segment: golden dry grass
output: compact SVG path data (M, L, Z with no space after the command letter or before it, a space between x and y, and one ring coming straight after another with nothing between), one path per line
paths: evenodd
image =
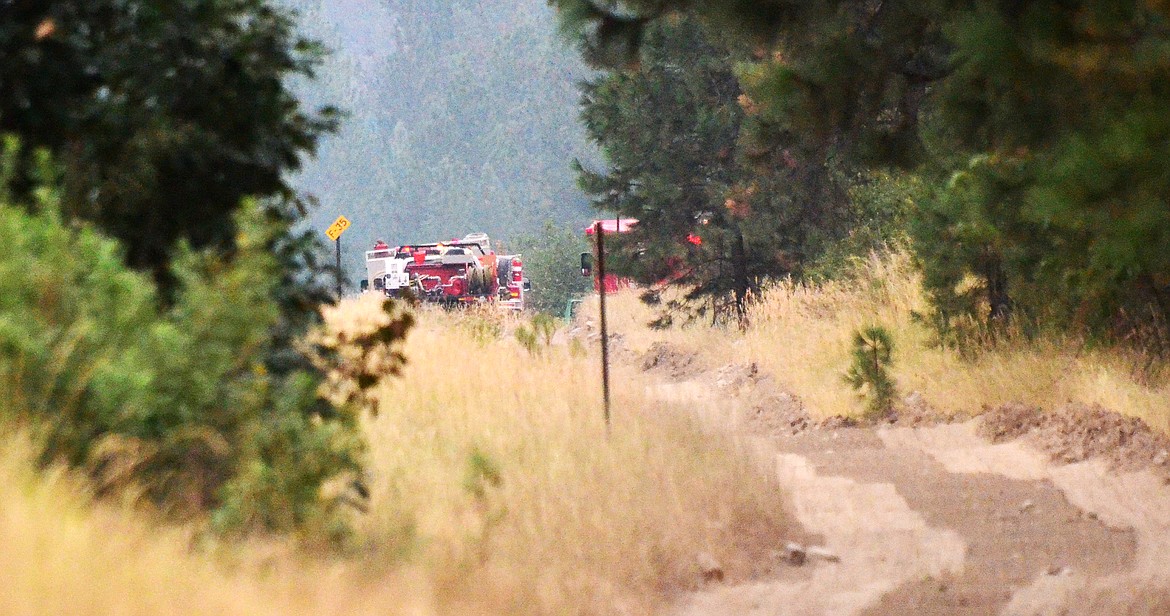
M460 315L424 312L405 349L410 361L403 377L383 385L379 416L368 420L371 500L368 514L354 516L358 550L345 556L303 553L272 539L192 545L194 530L163 526L148 513L87 498L85 482L64 471L33 472L27 442L9 435L0 444L0 614L408 614L412 615L657 614L675 592L699 584L696 553L706 550L722 561L731 577L742 577L784 538L785 521L776 487L731 438L706 428L687 409L669 408L648 398L638 374L619 374L611 437L606 436L600 412L596 357L558 345L531 357L508 333L517 324L471 313ZM353 302L328 315L336 328L376 323L377 302Z
M382 412L369 423L374 502L362 531L381 545L396 544L410 528L416 538L405 548L413 561L439 576L436 584L452 597L489 599L488 612L516 614L650 614L667 593L697 583L696 553L707 550L734 572L748 570L749 561L775 547L783 532L782 506L773 485L726 436L705 430L687 409L670 408L646 396L642 375L617 370L611 434L607 438L600 403L600 377L595 354L575 353L569 345L546 347L536 357L509 337L510 323L499 325L500 337L482 336L474 343L466 332L495 331L490 314L426 314L405 349L410 361L402 378L388 382L381 393ZM499 485L476 480L476 455L499 472ZM759 536L772 536L772 544L753 542ZM751 546L736 543L750 535Z
M355 517L360 552L343 557L304 554L273 540L192 547L193 531L166 527L142 512L88 499L84 482L59 469L33 473L28 445L19 435L3 434L0 452L0 614L485 614L654 614L675 591L697 584L696 553L710 551L736 576L746 575L785 534L780 495L734 440L694 418L719 412L694 389L679 389L670 404L638 372L617 368L612 436L607 437L601 417L596 353L560 344L533 356L512 338L517 321L485 313L423 313L405 348L410 361L402 378L386 382L378 392L381 412L363 426L370 440L370 511ZM644 327L652 313L630 293L613 297L611 325L628 351L643 352L659 339L700 353L710 365L756 362L821 415L861 413L862 404L841 379L853 329L879 323L892 331L897 345L895 375L902 393L917 391L943 413L970 411L1012 399L1052 409L1071 400L1101 404L1170 431L1167 384L1147 384L1133 377L1132 361L1119 352L1048 340L1002 344L971 360L931 344L932 333L911 314L925 309L919 284L903 254L861 263L857 279L812 287L778 283L754 306L746 332L698 326L657 332ZM377 303L351 301L329 316L335 328L361 328L376 323Z
M332 562L297 553L291 546L272 540L191 548L197 534L191 529L162 525L148 513L107 502L94 503L87 494L86 482L62 468L34 473L30 443L19 434L4 433L0 446L0 585L0 614L37 616L47 614L135 614L348 615L435 614L425 578L412 571L390 572L377 582L357 563Z
M918 277L905 254L895 253L861 262L854 280L809 286L787 282L777 283L765 290L750 312L750 326L743 332L699 325L659 332L644 327L654 316L631 292L614 297L612 321L634 350L645 350L653 340L664 340L701 354L713 365L754 362L801 398L814 416L860 415L865 407L841 377L848 367L852 332L866 325L882 325L892 333L895 344L894 375L901 393L919 392L927 402L944 414L968 413L1013 400L1052 410L1073 401L1099 405L1123 414L1141 418L1156 429L1170 433L1170 383L1142 378L1134 368L1136 362L1123 351L1105 348L1088 349L1074 340L1014 338L990 347L971 359L952 349L940 348L929 326L913 316L930 312Z

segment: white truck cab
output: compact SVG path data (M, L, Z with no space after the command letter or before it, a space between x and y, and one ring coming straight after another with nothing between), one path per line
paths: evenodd
M409 286L409 277L405 269L409 258L399 258L394 250L375 250L366 252L366 262L368 290L379 292L394 293Z

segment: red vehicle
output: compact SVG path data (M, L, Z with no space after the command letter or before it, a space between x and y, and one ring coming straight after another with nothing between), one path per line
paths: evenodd
M609 235L627 233L638 223L638 219L628 218L614 219L595 220L584 229L586 237L593 238L599 225L604 235ZM621 289L627 288L634 285L634 281L629 278L607 273L604 278L605 289L607 293L614 293ZM592 275L593 255L589 253L581 253L583 275ZM595 275L594 280L594 291L600 291L601 282Z
M498 296L501 307L507 308L518 312L524 310L525 295L531 286L523 274L522 255L515 255L502 255L498 257L497 264L499 287Z
M522 260L520 255L497 255L491 248L491 241L485 233L475 233L454 241L406 245L384 249L378 247L366 253L367 273L366 287L393 296L401 295L407 289L423 301L447 304L486 302L499 302L502 307L518 311L524 308L524 295L529 286L523 278Z

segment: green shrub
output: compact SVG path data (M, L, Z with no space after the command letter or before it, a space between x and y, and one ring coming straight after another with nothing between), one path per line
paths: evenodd
M545 313L537 313L532 318L529 324L521 325L515 329L515 336L520 345L532 355L541 355L551 344L557 328L557 319Z
M533 331L545 347L550 346L558 326L557 319L549 314L541 312L534 315L531 321Z
M515 331L515 336L519 345L533 355L538 355L541 351L538 335L536 334L535 330L527 325L519 325Z
M281 314L274 298L281 278L269 247L282 230L255 201L244 203L237 215L237 248L230 256L178 247L172 270L180 291L165 309L150 278L126 268L120 245L86 226L63 224L48 198L35 212L0 202L0 371L0 392L13 419L29 425L39 435L45 461L62 460L90 471L100 492L132 487L166 511L183 517L212 512L211 521L220 528L332 533L340 529L332 506L318 495L323 482L342 473L357 471L362 445L353 409L328 407L318 396L320 376L309 370L270 371L265 361L279 345L273 339Z
M889 368L892 364L893 343L890 334L884 327L872 326L854 333L853 346L851 352L851 365L844 379L867 400L868 411L875 415L887 412L892 408L896 390L894 382L889 373Z

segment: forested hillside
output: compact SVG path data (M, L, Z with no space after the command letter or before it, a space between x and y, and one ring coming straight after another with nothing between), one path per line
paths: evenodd
M590 154L576 115L576 82L588 76L574 50L557 38L554 12L540 0L430 2L421 0L283 0L302 14L302 30L332 50L316 82L299 88L314 103L333 102L351 114L337 136L323 143L319 157L295 182L323 204L310 221L322 229L339 213L355 222L343 241L348 269L358 267L358 253L380 236L391 242L439 239L478 230L497 236L539 231L547 220L565 226L578 226L589 216L587 202L577 189L570 162Z

